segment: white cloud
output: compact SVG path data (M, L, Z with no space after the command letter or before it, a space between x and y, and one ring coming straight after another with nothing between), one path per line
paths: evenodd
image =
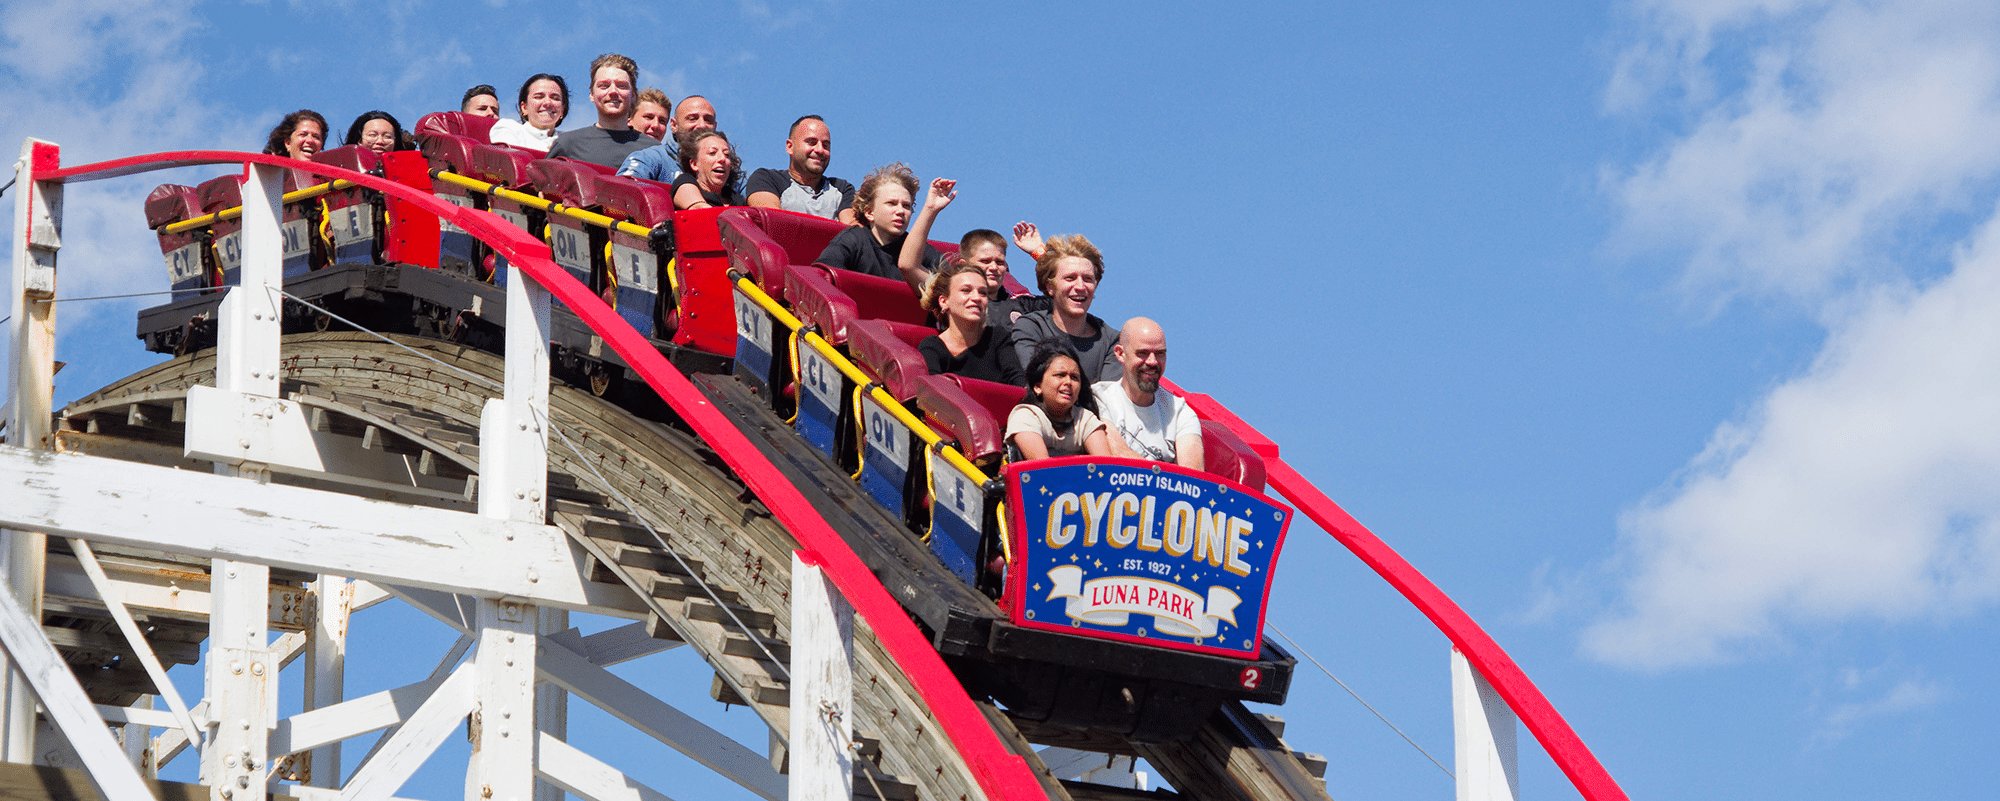
M1629 48L1620 64L1654 61L1662 49L1682 54L1684 67L1652 77L1689 90L1691 130L1649 160L1612 173L1608 185L1624 215L1618 241L1626 248L1670 248L1690 255L1686 279L1695 289L1779 294L1812 302L1884 276L1876 258L1910 224L1940 210L1963 209L2000 165L2000 96L2000 20L1992 3L1932 2L1911 4L1842 3L1784 14L1790 4L1745 3L1731 15L1714 3L1691 3L1687 17L1664 25L1668 35ZM1636 96L1646 79L1622 71L1611 92ZM1721 97L1703 98L1715 84L1736 87ZM1717 51L1711 37L1723 39L1727 52ZM1716 31L1732 21L1748 27Z
M187 147L262 142L261 126L227 113L207 99L203 85L210 79L187 45L201 16L184 3L133 4L111 0L83 0L64 3L9 3L0 9L0 107L9 111L0 121L0 145L11 162L24 138L32 136L61 144L64 164L72 164ZM59 296L64 298L165 289L166 280L155 237L144 226L141 201L152 185L169 179L149 176L73 186L65 195L64 246L59 262ZM67 304L57 317L63 330L73 332L98 319L117 320L159 298ZM0 249L12 249L12 231L0 231ZM12 191L1 206L11 215Z
M1624 521L1627 607L1595 623L1585 638L1590 652L1613 661L1658 666L1709 661L1729 656L1729 648L1769 637L1783 620L1831 622L1859 616L1891 620L1960 609L2000 597L2000 435L2000 221L1995 221L1957 259L1950 276L1914 293L1883 292L1834 325L1835 331L1809 370L1772 390L1746 419L1719 427L1708 447L1665 492L1628 513Z
M1704 451L1669 484L1623 516L1620 552L1611 565L1623 598L1588 629L1583 646L1599 659L1660 668L1728 659L1785 634L1791 626L1966 614L2000 599L2000 387L2000 215L1992 211L2000 164L2000 13L1988 3L1663 2L1643 8L1658 33L1639 42L1608 90L1613 107L1635 94L1680 95L1687 105L1687 131L1638 165L1611 171L1607 187L1622 209L1622 246L1685 255L1683 283L1699 297L1770 296L1805 305L1829 330L1823 349L1804 373L1779 380L1746 416L1719 426ZM1631 67L1662 62L1659 52L1680 59L1672 70ZM1970 212L1957 229L1941 220Z
M1897 679L1885 676L1886 669L1865 670L1850 667L1841 671L1840 685L1828 694L1839 698L1829 703L1817 703L1818 728L1811 736L1809 744L1818 747L1829 746L1847 738L1861 724L1896 716L1936 704L1946 699L1949 693L1941 683L1917 676Z

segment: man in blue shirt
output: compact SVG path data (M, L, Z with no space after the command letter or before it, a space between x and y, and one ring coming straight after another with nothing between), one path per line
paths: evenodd
M717 124L717 114L712 104L700 95L691 95L681 101L675 108L667 136L658 144L632 153L623 160L616 174L670 184L680 174L678 138L683 134L703 129L714 129Z

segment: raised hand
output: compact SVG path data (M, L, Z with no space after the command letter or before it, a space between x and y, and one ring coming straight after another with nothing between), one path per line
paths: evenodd
M1041 253L1044 248L1044 242L1035 224L1025 221L1020 221L1013 226L1014 244L1025 253L1031 256Z
M950 204L956 198L956 180L939 177L932 180L924 203L925 207L941 210Z

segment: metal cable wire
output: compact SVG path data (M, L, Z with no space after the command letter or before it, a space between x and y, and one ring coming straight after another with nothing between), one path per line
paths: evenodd
M1267 622L1266 626L1284 640L1287 645L1304 657L1351 696L1378 719L1449 777L1455 779L1454 773L1389 719L1375 707L1364 699L1347 684L1335 675L1322 663L1308 652L1273 622Z
M736 615L719 596L709 582L705 581L664 538L629 499L614 486L588 459L579 447L558 427L543 421L549 431L556 434L577 457L578 462L591 472L608 495L629 513L658 543L661 549L671 556L717 606L772 662L782 674L785 681L790 681L790 673L784 661L778 659L762 638Z
M639 523L667 554L671 556L717 606L781 672L785 680L790 681L790 674L785 662L778 659L763 639L725 604L710 583L702 578L643 515L635 504L615 487L590 461L579 447L552 420L543 419L536 421L558 437L576 456L579 463L589 470L610 497ZM330 317L358 331L369 335L427 361L467 377L487 387L504 392L502 384L424 353L276 287L266 287L272 291Z
M206 292L214 292L214 287L198 287L194 288L172 289L78 297L60 297L48 300L38 301L45 303L63 303L149 296L167 294L180 294Z

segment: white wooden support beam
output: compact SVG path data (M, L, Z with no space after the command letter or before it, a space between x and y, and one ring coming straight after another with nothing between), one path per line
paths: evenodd
M384 744L376 753L360 765L343 789L342 797L348 801L387 801L454 730L472 709L474 698L474 672L468 662L455 670Z
M123 724L147 727L180 730L178 721L173 713L144 706L126 707L103 705L94 706L100 716L109 724Z
M102 796L109 799L142 799L151 797L136 768L124 759L123 752L69 667L43 633L39 620L32 617L9 593L0 593L0 645L27 689L43 704L49 719L69 743Z
M340 576L322 573L310 586L311 612L306 651L307 662L304 679L305 707L307 711L324 709L340 704L344 696L344 670L353 583ZM337 740L313 749L307 757L305 774L302 783L311 786L332 788L341 785L341 746Z
M538 670L548 680L768 801L782 801L787 797L786 778L778 774L764 757L612 673L587 661L582 655L552 641L545 641L538 656Z
M186 704L134 619L124 605L116 587L112 583L87 542L71 539L69 543L73 554L94 586L102 601L160 695L166 702L173 718L192 740L200 738L199 731Z
M790 796L791 801L837 801L853 797L852 707L853 610L817 567L792 554L792 610L789 726Z
M549 410L549 342L551 331L551 295L543 288L517 271L508 280L506 303L505 355L503 397L488 400L482 411L478 504L480 513L494 518L540 523L546 520L546 489Z
M421 706L452 673L455 663L440 666L441 670L422 680L410 684L345 701L335 705L300 713L279 722L271 738L271 754L281 756L315 749L375 731L399 725L416 712ZM318 781L311 786L325 786Z
M551 684L534 683L534 716L537 731L543 736L536 740L553 739L559 742L567 737L568 692ZM552 608L540 608L538 612L537 638L569 631L569 612ZM534 801L564 801L564 794L561 788L551 782L537 781ZM538 752L536 759L541 760Z
M670 797L630 777L560 739L544 733L538 743L540 765L538 769L540 776L558 788L587 801L674 801Z
M214 730L202 750L202 780L210 786L213 801L260 801L267 796L263 770L269 760L268 734L275 721L279 665L267 641L269 566L229 560L214 560L214 606L205 661L207 690Z
M575 628L547 637L545 642L562 646L583 656L594 665L607 667L680 647L682 642L655 638L649 633L647 623L636 622L584 636Z
M645 614L626 587L589 582L587 556L556 527L354 497L334 492L239 480L82 454L35 452L0 444L0 497L0 526L36 529L52 534L184 554L250 561L310 573L336 573L390 584L442 590L481 597L526 599L547 605L635 617Z
M507 285L503 397L488 401L482 410L478 513L490 519L537 525L546 522L547 490L551 298L547 290L516 270ZM475 672L471 763L467 773L466 798L496 801L530 801L543 795L537 792L535 748L543 711L559 702L536 693L535 647L546 622L539 607L518 602L482 599L477 606ZM564 619L555 631L568 627Z
M422 683L432 687L439 685L459 667L460 660L473 644L473 638L468 634L462 634L453 644L439 661L432 672ZM372 759L400 728L400 722L387 728L383 736L379 738L361 760L364 764Z
M10 358L8 367L6 438L11 445L40 450L49 447L56 337L55 319L56 257L59 249L63 204L63 185L36 180L37 167L59 162L59 149L52 143L27 138L16 163L15 230L9 297ZM6 590L29 616L39 622L46 543L44 534L30 530L0 531ZM0 757L23 764L32 760L36 704L28 687L19 683L15 672L0 664L0 733Z
M1518 718L1493 688L1454 647L1451 654L1456 792L1456 801L1515 801L1518 797Z
M275 722L278 666L269 647L269 565L220 557L212 562L210 634L205 664L215 732L202 749L202 778L211 788L212 801L263 801L267 796L268 734ZM218 310L216 391L271 400L278 396L280 320L278 288L282 288L282 168L251 164L242 189L242 256L238 285L228 290ZM230 422L220 418L194 422L187 435L189 441L237 435L245 453L270 452L272 431L253 426L222 431ZM269 473L253 461L217 463L217 474L255 481L261 486ZM249 483L240 481L218 494L231 499ZM197 517L186 521L200 526L209 522ZM108 487L125 490L122 484L106 483Z
M473 663L475 699L471 729L472 753L468 771L465 798L495 801L531 801L535 795L535 747L537 736L535 674L538 617L535 607L514 602L481 600L476 613L477 649Z

